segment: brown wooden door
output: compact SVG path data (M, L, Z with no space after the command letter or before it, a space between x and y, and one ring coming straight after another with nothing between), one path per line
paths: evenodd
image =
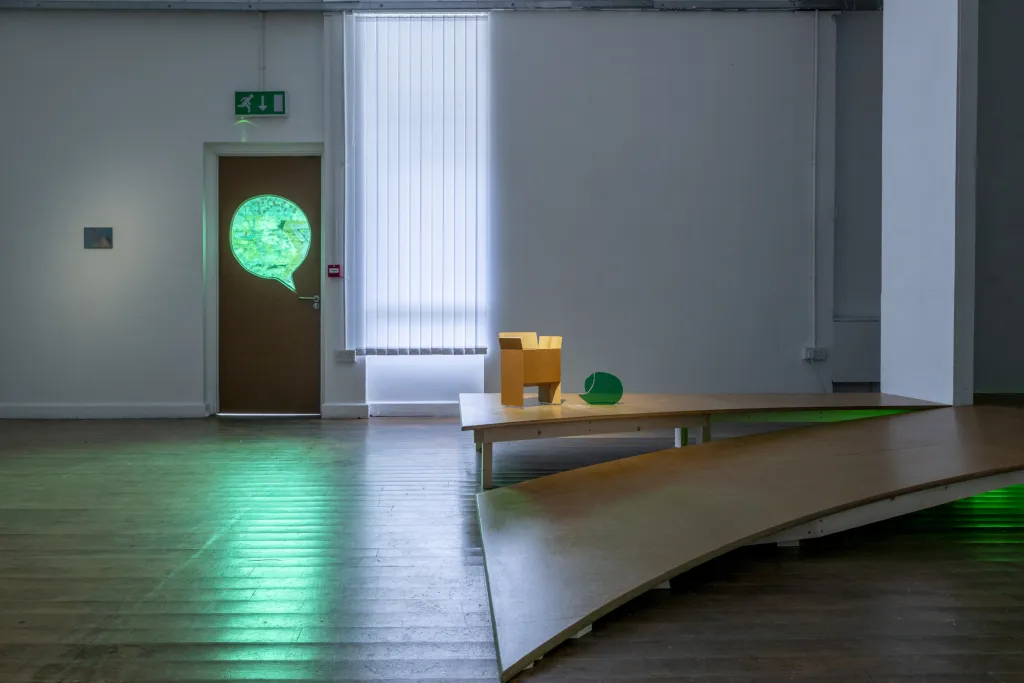
M320 369L320 309L311 301L298 298L320 296L321 236L321 161L319 157L220 157L219 166L219 409L220 413L295 414L319 414L321 410Z

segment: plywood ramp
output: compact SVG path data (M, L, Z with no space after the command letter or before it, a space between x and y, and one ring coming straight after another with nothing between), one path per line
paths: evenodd
M642 455L580 469L477 494L491 604L502 681L509 679L539 657L599 617L672 576L758 538L825 515L892 497L956 482L1024 470L1024 412L1012 408L972 407L940 409L776 432Z

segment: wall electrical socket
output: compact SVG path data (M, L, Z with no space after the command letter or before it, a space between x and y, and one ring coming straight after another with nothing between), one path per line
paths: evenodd
M822 347L805 347L804 352L803 359L812 362L817 362L826 361L828 357L828 352L826 348Z
M356 359L356 355L354 350L335 350L334 355L335 362L340 363L354 363Z

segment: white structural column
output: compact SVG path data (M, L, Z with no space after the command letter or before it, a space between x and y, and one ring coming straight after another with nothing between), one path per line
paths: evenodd
M886 0L883 16L882 287L881 308L881 382L883 392L956 405L971 404L973 394L976 112L978 0Z

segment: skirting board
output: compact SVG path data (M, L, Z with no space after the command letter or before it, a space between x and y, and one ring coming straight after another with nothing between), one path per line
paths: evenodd
M371 403L369 407L369 414L373 417L459 417L459 403L455 401L424 401L418 402Z
M364 419L369 417L369 406L365 403L324 403L322 407L321 415L322 419Z
M179 418L203 418L210 415L204 403L118 403L96 404L21 404L5 403L0 405L0 419L156 419Z
M988 405L1003 406L1024 407L1024 394L1018 393L974 393L974 403L978 405Z

